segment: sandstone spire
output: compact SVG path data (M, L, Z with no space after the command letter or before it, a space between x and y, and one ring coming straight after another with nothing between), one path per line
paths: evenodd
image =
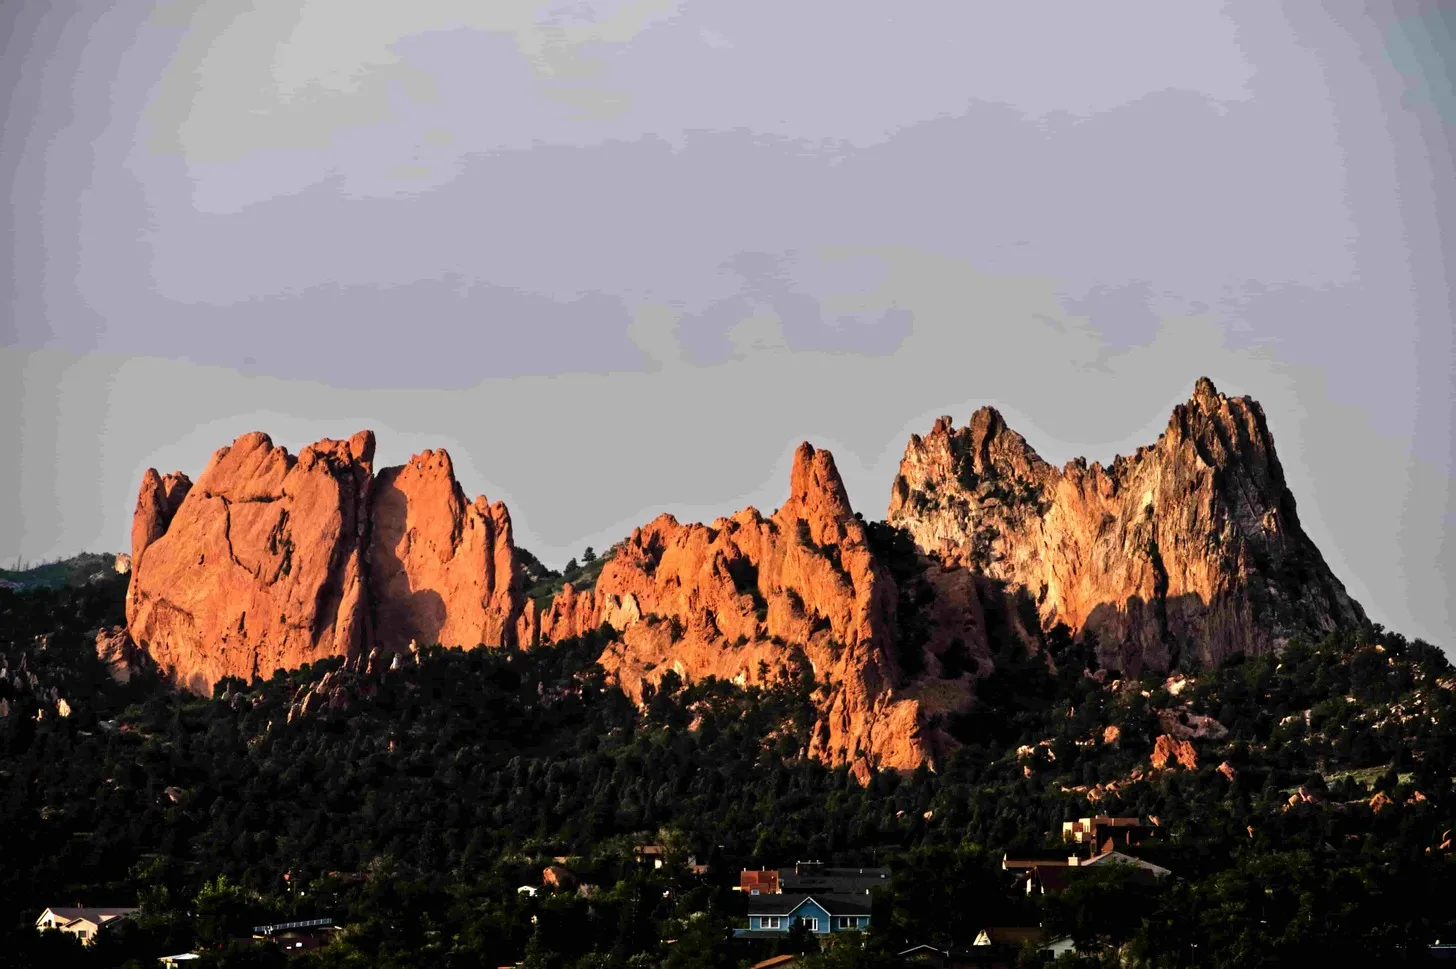
M369 580L377 643L388 649L402 648L411 640L449 645L515 645L517 620L524 606L520 567L516 561L509 513L501 502L490 504L483 495L468 503L454 476L452 461L445 450L426 451L413 457L407 465L381 470L374 487L369 550Z
M127 613L130 636L179 684L203 693L224 676L269 676L277 668L291 668L325 656L351 654L364 647L367 618L361 563L374 439L367 430L346 441L322 440L294 457L262 433L247 434L214 454L207 468L170 516L156 514L159 479L151 472L144 478L134 533L134 558Z
M446 451L427 451L373 478L374 436L364 430L347 441L323 440L303 450L296 459L261 433L248 434L216 452L195 486L181 473L164 477L149 469L142 482L133 527L133 570L127 609L130 636L180 685L206 694L222 676L263 677L328 656L355 656L374 643L386 650L403 650L411 640L467 646L514 644L524 601L508 512L502 503L466 502Z
M541 617L539 636L544 640L565 638L607 624L619 634L599 660L627 693L640 701L646 684L659 682L669 670L688 682L711 676L743 684L764 685L791 669L796 653L810 664L817 680L830 686L808 753L832 764L849 764L862 776L869 767L911 768L933 755L918 702L896 692L900 677L894 660L896 587L870 549L864 524L854 516L831 454L805 443L795 451L788 500L768 519L751 507L710 524L681 524L666 514L633 532L604 567L593 591L565 590Z
M926 437L912 436L893 487L888 520L907 529L924 552L1026 589L1037 601L1044 626L1060 623L1096 634L1104 660L1116 665L1165 667L1182 657L1213 662L1234 652L1272 650L1297 633L1313 635L1363 621L1364 615L1303 532L1260 405L1248 397L1227 398L1206 378L1198 379L1191 400L1176 406L1160 439L1105 467L1078 459L1059 470L1050 466L989 407L976 411L966 427L956 429L943 417Z

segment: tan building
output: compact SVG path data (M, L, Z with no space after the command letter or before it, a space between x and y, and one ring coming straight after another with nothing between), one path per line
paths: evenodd
M1130 847L1139 843L1148 830L1148 826L1140 817L1119 817L1099 816L1086 817L1073 821L1063 822L1062 835L1064 841L1091 846L1094 853L1102 853L1120 847Z
M102 927L119 919L125 918L138 910L134 907L48 907L38 918L35 924L38 931L54 930L74 935L87 945L94 943L96 935Z

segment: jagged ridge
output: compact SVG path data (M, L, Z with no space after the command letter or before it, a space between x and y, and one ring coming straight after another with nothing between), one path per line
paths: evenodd
M1262 409L1249 397L1228 398L1202 377L1189 401L1176 407L1158 441L1104 467L1078 458L1059 470L1050 466L991 408L979 409L962 429L941 417L927 437L912 436L893 487L887 521L905 528L924 552L1024 588L1035 597L1044 626L1062 622L1078 633L1095 633L1104 663L1116 666L1165 668L1183 658L1210 663L1236 652L1276 650L1294 634L1314 635L1365 622L1363 610L1347 594L1301 527Z

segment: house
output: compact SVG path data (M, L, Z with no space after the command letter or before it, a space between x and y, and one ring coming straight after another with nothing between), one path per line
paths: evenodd
M753 895L764 894L775 894L780 892L779 875L778 870L757 870L743 869L740 874L740 882L735 890Z
M1028 871L1036 868L1058 866L1067 866L1075 863L1075 856L1070 856L1065 849L1046 850L1042 849L1024 849L1004 853L1002 866L1004 870L1017 871Z
M972 946L997 946L1019 948L1029 943L1038 947L1045 941L1042 929L1036 926L984 927L972 942Z
M1117 846L1130 847L1139 843L1150 828L1140 817L1121 817L1097 816L1064 822L1062 826L1062 840L1076 844L1091 846L1093 851L1098 853L1110 850Z
M929 966L935 969L944 969L950 958L950 952L927 944L920 944L899 952L895 955L901 962L914 966Z
M824 935L842 931L867 931L871 922L871 900L868 894L849 894L827 893L814 895L786 892L753 896L749 900L749 927L734 930L735 938L777 938L789 933L796 923L803 922L812 934Z
M1171 874L1170 870L1119 851L1107 851L1087 859L1070 856L1065 863L1055 860L1035 864L1028 868L1018 877L1017 886L1023 888L1028 895L1043 894L1058 894L1065 890L1080 873L1090 868L1112 865L1126 865L1134 869L1138 880L1152 881L1163 878Z
M37 931L56 930L76 936L85 944L92 944L102 927L129 916L139 910L135 907L49 907L42 912L35 924Z
M1128 865L1147 873L1153 877L1160 879L1171 874L1170 870L1142 859L1136 858L1116 850L1109 850L1086 860L1080 861L1079 868L1108 865Z
M1047 941L1040 947L1039 951L1050 956L1054 960L1063 954L1076 951L1075 943L1071 937L1066 935L1059 935Z
M891 870L881 867L829 867L818 861L810 862L799 861L791 868L778 869L780 891L787 893L810 894L867 894L875 885L888 885Z
M663 866L668 850L665 845L653 843L634 844L634 857L639 863L659 870Z
M287 955L298 955L327 945L339 928L331 917L254 926L253 939L273 941Z

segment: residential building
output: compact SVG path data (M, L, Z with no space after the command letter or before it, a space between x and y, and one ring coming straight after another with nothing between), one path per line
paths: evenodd
M796 923L802 922L812 934L823 935L844 931L867 931L871 923L871 898L866 894L822 894L779 893L751 896L749 903L749 927L735 930L736 938L772 938L784 935L791 931Z
M1170 870L1145 860L1137 858L1116 850L1108 850L1089 859L1082 860L1078 866L1082 868L1109 865L1128 865L1145 872L1155 878L1161 879L1171 874Z
M888 885L890 869L882 867L831 867L816 861L809 862L799 861L791 868L779 869L779 890L785 893L813 894L822 893L845 894L866 894L877 885Z
M950 958L950 952L927 944L920 944L896 953L896 958L906 965L931 967L929 969L945 969Z
M1023 869L1017 880L1017 886L1023 886L1026 894L1058 894L1066 889L1072 880L1088 869L1110 865L1126 865L1135 869L1139 878L1150 880L1161 879L1171 874L1170 870L1119 851L1110 850L1086 859L1075 856L1031 864Z
M253 930L253 939L273 941L287 955L298 955L327 945L339 928L331 917L255 926Z
M735 890L753 895L764 894L777 894L780 890L778 870L757 870L743 869L740 874L740 882Z
M74 935L87 945L94 943L97 933L105 926L125 918L138 911L135 907L56 907L47 907L36 920L36 928L41 931L54 930Z
M801 862L790 868L754 870L742 869L736 890L751 895L785 893L808 894L867 894L874 886L888 884L890 869L880 867L829 867L820 862Z
M1112 850L1116 847L1131 847L1137 845L1151 828L1139 817L1121 817L1097 816L1064 822L1062 826L1062 837L1064 841L1089 846L1095 854Z

